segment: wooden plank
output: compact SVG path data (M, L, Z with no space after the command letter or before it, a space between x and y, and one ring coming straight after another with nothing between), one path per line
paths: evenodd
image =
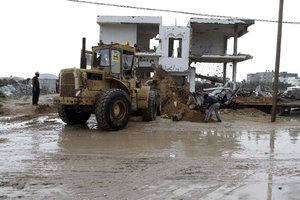
M272 104L272 97L256 97L249 96L251 97L236 97L235 102L237 104L241 106L267 106L265 105L271 106ZM283 101L279 100L277 103L277 105L283 107L287 107L300 108L300 100L294 100L290 99L292 100Z
M252 96L248 97L237 97L235 100L235 102L239 105L272 105L272 97L255 97L257 96L253 97Z

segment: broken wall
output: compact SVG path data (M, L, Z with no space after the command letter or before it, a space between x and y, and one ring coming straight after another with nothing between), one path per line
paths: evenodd
M159 33L159 25L155 24L138 24L137 27L137 43L139 51L145 52L150 50L150 40L156 37Z
M190 49L191 55L195 56L208 55L222 55L226 54L226 45L227 39L224 34L225 33L217 33L207 32L197 31L193 30L192 33Z
M162 56L159 58L159 62L166 71L175 71L179 72L186 71L189 67L189 57L190 29L187 27L161 26L160 29L160 45L158 50L156 52ZM169 43L174 42L174 41L178 41L177 47L175 42L173 45Z

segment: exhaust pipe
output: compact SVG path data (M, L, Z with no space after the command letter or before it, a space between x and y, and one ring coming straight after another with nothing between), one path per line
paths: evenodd
M86 38L82 38L82 46L81 55L80 68L82 69L86 69L87 67L87 60L85 52L86 52Z

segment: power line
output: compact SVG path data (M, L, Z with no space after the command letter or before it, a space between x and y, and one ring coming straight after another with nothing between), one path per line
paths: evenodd
M206 14L202 13L198 13L183 11L173 10L163 9L159 9L142 7L132 6L116 4L105 3L89 1L79 0L67 0L67 1L79 3L91 4L103 6L117 7L121 8L136 9L141 10L154 11L165 12L181 14L190 15L200 16L204 17L221 18L232 19L249 20L253 20L261 22L275 23L279 23L278 22L277 20L257 19L253 19L236 17L230 16L218 15ZM300 22L296 21L284 21L281 23L289 24L293 24L300 25Z

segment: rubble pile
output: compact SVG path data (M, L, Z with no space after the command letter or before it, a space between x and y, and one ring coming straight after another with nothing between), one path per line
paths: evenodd
M298 87L291 87L289 88L280 96L282 101L282 98L288 99L291 100L291 99L296 100L300 100L300 88Z
M31 86L29 85L22 84L18 83L12 85L8 85L0 87L0 96L5 97L15 96L26 95L30 95L32 92Z
M17 77L11 77L7 78L0 78L0 96L3 97L17 96L26 95L30 95L32 90L30 85L28 84L28 80Z
M153 78L153 87L159 91L161 97L162 109L162 117L172 118L175 122L176 121L182 120L195 122L196 121L203 121L204 117L204 113L195 110L196 106L191 99L194 96L189 91L189 86L187 82L183 85L178 85L174 79L169 74L169 73L161 69L157 69Z

